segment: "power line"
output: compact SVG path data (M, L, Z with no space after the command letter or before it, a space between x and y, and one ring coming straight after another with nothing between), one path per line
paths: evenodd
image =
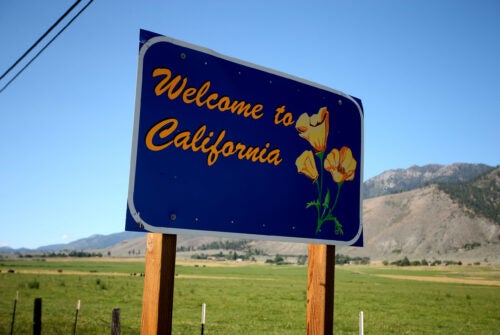
M16 62L5 71L0 78L1 81L16 65L41 42L65 17L76 7L81 0L78 0L46 31L20 58L18 58Z
M0 93L2 93L25 69L46 49L66 28L73 23L76 18L87 9L89 5L94 1L90 0L61 30L37 53L32 57L28 63L24 66L0 89ZM13 65L0 77L0 81L30 52L52 31L54 27L58 25L82 0L78 0L42 35Z

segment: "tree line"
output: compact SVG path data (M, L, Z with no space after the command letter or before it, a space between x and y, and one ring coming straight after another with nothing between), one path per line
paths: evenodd
M103 254L99 252L90 252L71 250L72 251L55 252L45 253L33 255L34 254L18 254L19 258L54 258L75 257L79 258L92 257L103 257Z
M500 211L498 207L498 201L500 192L500 188L497 184L495 180L484 180L481 182L481 186L476 186L479 179L484 178L484 175L471 181L462 183L439 183L438 185L439 189L446 193L455 201L462 206L472 210L472 212L491 220L497 224L500 224ZM496 173L496 178L500 178L500 169Z

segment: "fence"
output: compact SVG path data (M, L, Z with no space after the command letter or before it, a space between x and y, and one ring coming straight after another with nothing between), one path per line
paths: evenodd
M35 298L34 302L33 317L33 335L42 335L42 298ZM120 309L115 307L112 311L110 330L112 335L120 335ZM10 335L14 335L16 310L17 310L18 294L17 292L14 302L10 333ZM78 299L75 313L75 317L73 331L73 335L77 334L78 319L81 303Z

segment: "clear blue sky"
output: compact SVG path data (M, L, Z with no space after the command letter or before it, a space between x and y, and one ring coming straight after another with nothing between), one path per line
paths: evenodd
M124 230L137 71L139 28L145 29L208 48L220 53L316 82L362 99L365 111L365 137L364 180L388 170L432 163L447 164L458 162L483 163L494 166L500 163L500 4L497 0L465 1L407 1L393 0L371 1L113 1L95 0L85 12L0 95L0 245L35 248L44 245L67 242L94 234L108 234ZM32 1L1 1L0 6L0 70L1 74L25 51L72 5L74 1Z

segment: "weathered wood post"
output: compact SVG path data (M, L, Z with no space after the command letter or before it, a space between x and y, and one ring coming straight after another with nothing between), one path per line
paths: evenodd
M42 298L35 298L34 303L34 308L33 329L33 335L41 335L42 323Z
M114 308L112 311L111 331L111 335L120 335L120 309L118 308Z
M75 319L73 331L73 335L76 335L77 330L77 326L78 316L80 308L80 300L77 301L77 302L75 314Z
M10 335L13 335L14 326L15 320L16 308L19 297L19 293L20 292L16 291L16 298L15 296L13 311L12 315L11 326Z
M175 268L176 246L177 235L154 233L147 233L146 250L145 277L144 283L142 313L141 335L160 335L171 334L172 328L173 301Z
M333 334L334 322L334 289L335 267L335 245L326 245L310 244L308 252L308 276L307 291L306 332L307 335L329 335Z

